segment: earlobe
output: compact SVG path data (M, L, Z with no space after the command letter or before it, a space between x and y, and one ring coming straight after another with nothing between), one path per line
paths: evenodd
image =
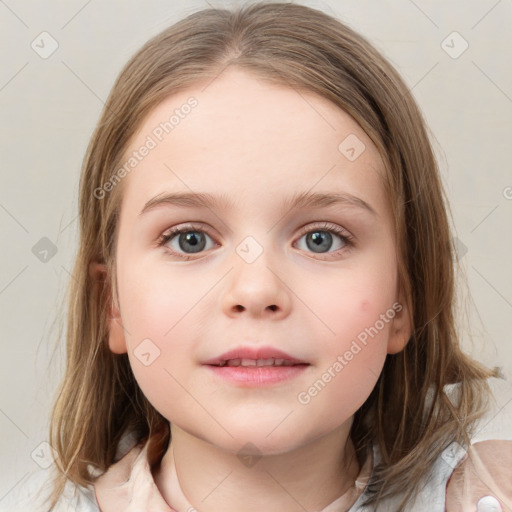
M119 354L127 353L126 339L125 338L122 323L120 316L109 316L109 346L110 350L114 353Z
M111 296L110 289L107 295L110 306L109 307L107 321L109 333L108 340L109 347L112 352L118 354L122 354L127 352L126 340L124 334L124 330L120 313L118 309L114 304ZM105 287L106 280L107 268L104 263L92 262L89 266L89 274L94 283Z
M396 336L390 338L388 342L388 347L387 354L396 354L400 352L404 349L407 344L409 337L403 336L399 336L397 332Z
M392 306L396 313L390 330L387 351L388 354L396 354L402 351L407 344L412 334L412 325L408 303L404 298L402 293L399 301Z

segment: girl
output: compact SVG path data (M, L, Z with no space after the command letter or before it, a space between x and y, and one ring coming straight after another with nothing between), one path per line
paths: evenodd
M66 375L54 408L50 434L57 470L46 510L182 512L323 511L512 511L512 396L509 384L461 352L454 327L454 258L442 187L422 115L397 71L363 38L334 18L308 7L286 3L256 3L235 10L207 9L191 15L148 42L123 69L110 95L85 157L80 192L80 244L71 291Z

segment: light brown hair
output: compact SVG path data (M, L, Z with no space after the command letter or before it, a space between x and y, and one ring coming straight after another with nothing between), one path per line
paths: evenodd
M470 425L481 413L488 389L485 379L493 373L462 353L454 326L454 252L447 215L447 206L436 162L422 115L401 76L367 40L339 21L322 12L293 3L252 3L234 10L208 9L194 13L148 41L124 67L111 91L89 145L83 164L79 196L80 239L70 292L67 338L67 368L52 414L50 441L58 455L54 495L56 500L67 478L82 486L94 482L89 463L104 472L114 461L118 441L127 429L135 430L141 440L159 432L149 461L156 465L167 447L170 435L168 421L153 408L136 383L126 354L113 354L108 347L108 313L111 301L116 301L115 256L122 183L102 199L97 199L93 191L109 180L124 160L124 153L146 116L169 95L214 78L228 66L235 66L267 81L318 94L350 114L366 132L380 152L386 168L386 191L392 205L396 229L400 282L408 298L413 334L402 353L388 355L380 378L371 394L355 415L351 436L361 463L372 443L378 444L383 463L373 471L369 504L377 504L381 498L405 493L399 511L416 492L431 464L453 440L467 444ZM108 274L104 282L95 281L89 272L91 262L105 262ZM444 385L460 382L460 401L453 405L443 392Z

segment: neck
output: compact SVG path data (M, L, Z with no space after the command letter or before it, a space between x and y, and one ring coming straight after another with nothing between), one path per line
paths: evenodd
M170 505L185 510L191 505L200 512L254 512L258 511L301 512L305 510L321 510L353 487L359 470L354 448L348 436L349 422L336 430L303 446L282 454L243 456L223 449L171 425L171 443L154 476L159 491ZM177 497L177 488L181 489L182 495Z

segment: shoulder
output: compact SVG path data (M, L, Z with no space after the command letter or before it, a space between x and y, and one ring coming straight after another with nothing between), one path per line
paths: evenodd
M512 511L512 440L489 440L476 443L470 447L466 456L463 460L454 470L448 482L446 493L446 512L473 512L477 510L479 500L488 496L492 497L499 502L503 511ZM499 507L482 509L491 512L500 512Z
M473 444L483 441L494 439L499 439L512 441L512 383L504 379L492 378L487 380L491 390L491 394L486 414L476 422L472 440Z
M473 429L470 446L464 450L465 454L454 468L449 479L446 489L446 512L473 512L477 510L499 511L495 500L499 501L502 511L512 511L512 384L504 379L490 378L488 382L491 389L487 411L475 424ZM491 503L485 508L477 503L483 499Z
M49 500L52 481L52 474L47 470L37 470L23 477L4 497L0 499L0 512L49 512ZM63 494L51 512L67 512L70 510L77 512L100 512L92 489L75 486L70 480L67 484Z
M54 465L52 468L36 470L23 477L7 494L0 498L0 512L67 512L71 511L78 512L101 512L93 485L87 488L79 486L68 480L65 488L56 505L50 511L50 495L52 484ZM121 459L129 451L136 441L134 432L125 432L117 448L116 459ZM136 452L132 450L132 455Z

